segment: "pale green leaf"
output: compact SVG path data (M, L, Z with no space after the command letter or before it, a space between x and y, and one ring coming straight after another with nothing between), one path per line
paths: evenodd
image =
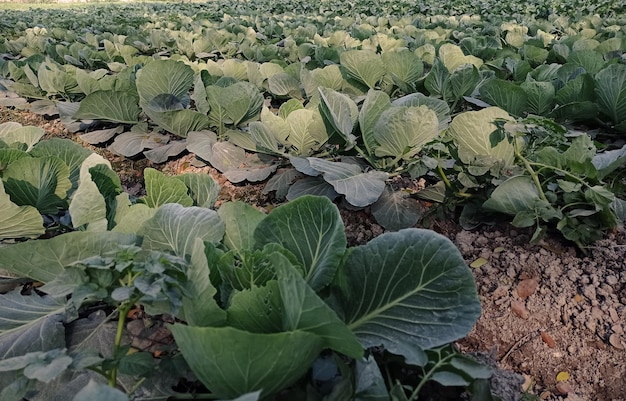
M392 106L416 107L421 106L426 106L430 109L435 112L439 121L439 131L445 130L451 120L450 113L450 108L447 103L443 100L432 97L425 96L424 94L417 92L397 99L392 102Z
M359 124L363 141L368 152L368 154L373 155L374 151L378 146L376 139L376 133L375 126L384 111L391 107L390 99L386 92L370 90L367 95L360 111L359 116Z
M448 71L450 73L463 64L471 64L477 68L482 66L483 62L480 58L470 55L466 56L458 45L449 43L445 43L439 47L439 57Z
M285 120L290 129L290 134L287 139L289 144L293 146L296 155L307 155L314 151L319 149L328 139L324 123L320 114L314 111L304 109L300 109L290 113Z
M268 84L269 90L273 95L284 96L301 97L300 90L300 82L295 78L291 75L286 73L277 73L268 78Z
M349 145L354 145L355 138L352 134L353 128L358 118L358 108L354 101L347 96L343 94L327 88L319 88L319 92L321 96L322 101L319 106L321 113L335 130L336 130Z
M113 153L127 157L131 157L137 155L145 149L151 149L156 148L168 142L169 140L169 136L152 132L130 131L116 136L114 142L107 148Z
M10 238L14 239L23 238L35 238L45 233L45 229L43 225L43 218L36 208L29 206L19 206L11 202L10 198L5 192L3 183L0 179L0 239L5 239Z
M489 138L491 134L497 127L492 123L497 119L512 121L512 118L503 110L495 107L491 107L478 111L472 111L459 114L453 120L448 129L448 133L458 145L459 151L459 157L463 163L471 164L473 160L482 156L490 156L502 161L508 165L512 164L514 159L514 148L512 144L507 141L501 141L496 147L491 147L491 143Z
M340 58L341 65L347 70L349 76L366 85L371 89L374 89L377 83L382 79L386 72L385 66L381 58L381 56L370 50L351 50L341 53Z
M168 203L177 203L183 206L189 206L193 205L193 199L187 194L188 190L187 186L180 180L174 177L169 177L155 169L149 168L144 169L145 186L147 195L140 200L150 207L155 208Z
M424 106L416 107L392 107L384 111L380 117L374 128L374 135L376 140L379 145L375 150L376 156L381 157L389 156L394 158L401 157L408 160L417 154L425 144L436 138L439 134L439 121L435 112Z
M67 207L67 194L72 186L69 176L69 168L61 159L52 156L37 158L22 158L9 165L3 173L3 179L6 193L10 195L13 202L20 206L28 205L36 207L42 213L56 214L62 208Z
M240 251L253 249L254 243L254 232L257 226L265 217L264 213L247 204L240 202L226 202L218 209L218 213L225 227L225 233L223 242L228 249Z
M219 194L220 188L216 181L209 175L197 173L188 173L180 175L174 177L180 180L189 188L190 194L194 201L194 205L199 207L212 208L217 200Z
M613 64L599 72L595 77L596 83L596 93L598 97L598 102L603 113L609 116L614 123L618 124L626 120L626 65L622 64Z
M72 401L128 401L129 399L127 395L121 391L117 389L95 381L91 379L88 384L75 395Z
M209 209L196 207L185 207L175 203L170 203L159 207L153 217L146 221L141 227L139 233L144 236L143 247L154 250L169 251L181 257L191 255L196 239L199 238L205 241L216 243L220 241L224 234L224 225L215 211Z
M134 245L137 239L135 235L107 232L70 232L46 240L35 240L0 248L0 269L4 269L19 275L31 278L45 283L51 281L64 271L65 267L77 261L96 255L100 255L124 245Z
M80 182L77 189L72 197L72 201L69 207L69 211L72 218L72 223L76 228L96 221L106 220L107 213L105 198L100 192L98 187L92 178L89 169L99 164L105 165L111 169L110 163L100 155L94 153L84 160L80 168Z
M16 143L23 143L27 145L27 151L30 151L36 143L38 143L45 133L44 130L38 127L28 126L23 127L17 123L8 122L0 125L0 140L9 145Z
M343 162L333 162L311 157L307 159L312 167L316 170L321 172L325 181L331 184L337 193L344 195L347 201L351 204L358 207L364 207L376 202L382 193L385 187L385 183L389 175L386 173L374 170L363 172L361 168L357 165Z

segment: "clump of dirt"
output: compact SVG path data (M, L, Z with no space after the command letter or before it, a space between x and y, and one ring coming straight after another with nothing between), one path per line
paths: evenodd
M484 312L474 329L460 344L464 351L492 349L496 352L499 366L527 375L530 383L528 390L548 400L626 400L626 337L624 333L626 326L626 238L623 228L587 249L588 256L579 256L573 247L563 246L557 239L550 239L538 245L526 244L527 236L514 230L479 231L475 232L461 231L453 238L469 265L478 260L482 266L473 269ZM559 372L566 372L569 379L561 382L556 379Z

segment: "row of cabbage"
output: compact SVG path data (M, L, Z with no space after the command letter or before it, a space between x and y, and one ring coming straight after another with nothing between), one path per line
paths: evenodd
M414 225L421 213L411 194L397 191L390 178L407 172L412 178L437 175L443 180L426 196L433 201L471 198L482 204L505 179L521 174L536 178L534 169L519 169L541 136L549 136L556 151L572 148L572 124L593 126L603 134L626 132L626 33L619 15L607 19L597 15L571 19L553 14L545 20L528 17L525 22L505 21L498 23L476 16L339 17L335 15L289 13L267 16L251 10L235 15L185 16L200 5L190 5L178 14L140 15L131 18L153 20L137 27L126 26L127 34L100 31L87 27L74 31L58 26L28 27L20 37L5 37L0 72L6 78L0 103L60 117L72 131L90 131L80 136L90 144L107 143L112 151L130 157L141 153L158 163L188 150L220 170L233 182L269 180L266 189L290 200L309 193L343 198L354 207L370 206L380 223L391 229ZM567 183L533 181L526 206L486 206L518 216L518 224L543 226L542 221L558 221L570 239L584 243L597 239L602 229L616 225L622 205L610 190L600 191L605 176L620 166L625 150L598 153L586 143L582 169L568 171L569 161L550 160L548 171L566 176ZM98 12L112 11L115 19L129 9L97 8ZM586 229L594 222L592 232L568 229L582 225ZM135 8L142 10L172 7L153 5ZM593 193L585 195L577 185L582 183ZM489 135L499 131L500 143ZM522 136L524 144L514 147Z

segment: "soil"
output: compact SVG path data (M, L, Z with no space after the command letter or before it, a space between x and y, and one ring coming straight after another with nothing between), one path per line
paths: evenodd
M432 227L452 240L457 246L474 273L483 309L483 313L473 330L457 344L462 351L488 353L500 367L524 375L526 382L519 391L524 400L569 400L626 401L626 232L622 227L586 250L586 255L556 236L549 236L537 245L529 244L530 233L504 224L468 232L448 221L434 223ZM43 127L47 137L63 137L73 139L107 158L118 173L126 190L134 195L141 195L143 190L142 173L144 168L153 167L171 175L189 171L200 171L211 175L222 186L218 203L235 199L250 203L267 212L280 203L273 196L262 193L263 185L232 185L212 167L195 167L194 156L189 154L157 166L146 160L130 160L114 155L104 148L87 145L66 130L61 122L24 111L16 111L0 107L0 122L11 121ZM384 229L374 222L367 211L340 210L350 245L362 244L383 233Z

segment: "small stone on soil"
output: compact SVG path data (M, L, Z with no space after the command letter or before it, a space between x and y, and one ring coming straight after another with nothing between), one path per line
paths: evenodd
M572 392L573 391L571 386L569 383L565 382L560 382L556 384L556 389L559 394L563 395L567 395L567 394Z
M524 303L516 300L512 300L511 303L511 309L514 314L523 319L527 319L531 316L530 315L529 311L525 307Z
M515 289L517 293L520 298L525 299L531 295L537 290L539 282L537 278L530 278L520 281Z
M553 339L551 335L546 332L541 332L541 338L544 343L550 348L555 348L556 344L555 340Z

